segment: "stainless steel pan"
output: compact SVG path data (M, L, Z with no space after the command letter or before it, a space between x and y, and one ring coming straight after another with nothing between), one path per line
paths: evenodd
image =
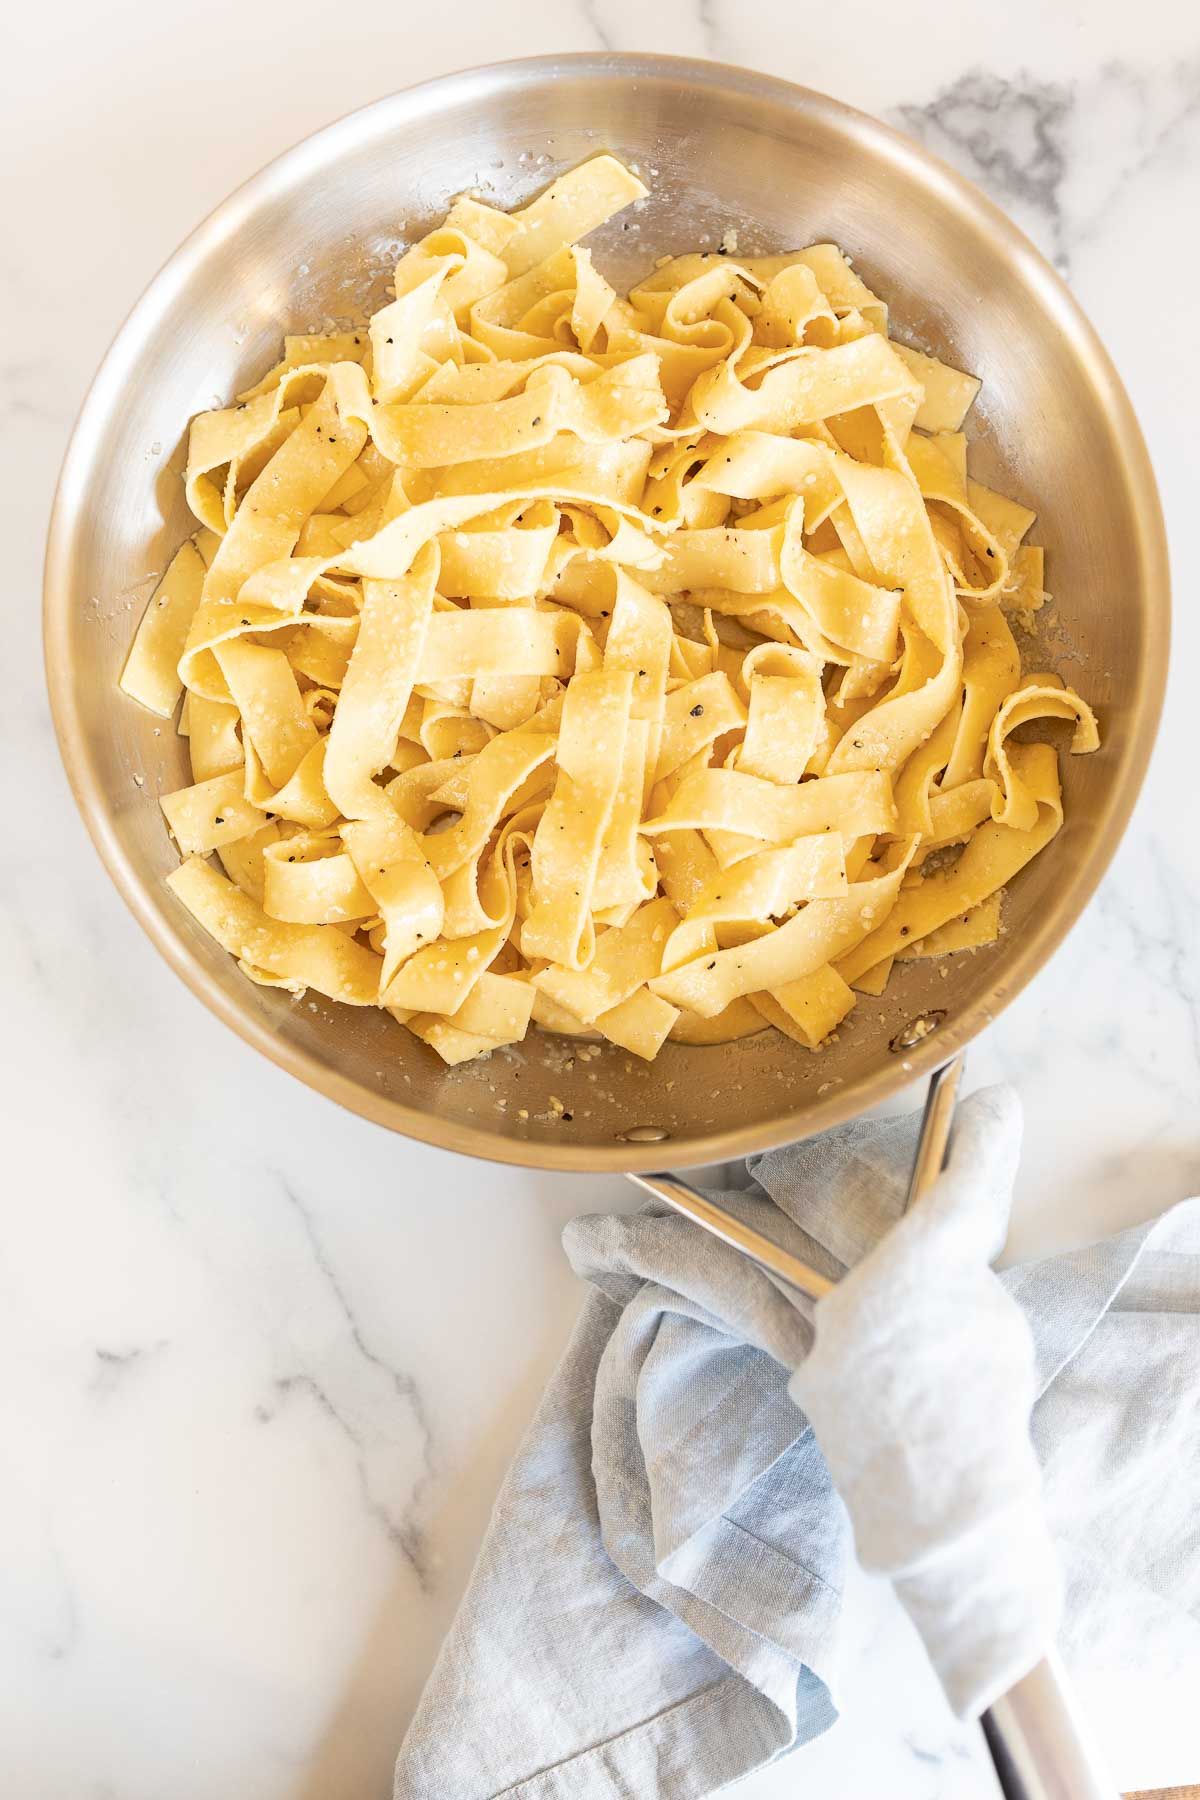
M46 562L46 640L50 690L65 763L89 829L117 885L159 949L210 1008L283 1068L369 1118L416 1138L484 1157L557 1169L639 1169L713 1162L792 1140L851 1117L937 1065L966 1042L1031 978L1077 917L1114 851L1141 781L1157 721L1166 665L1168 610L1165 540L1152 473L1130 404L1099 342L1052 269L979 193L904 138L824 97L743 70L668 58L606 55L533 59L450 76L376 103L307 140L250 181L192 235L147 291L113 345L83 409L61 478ZM1048 547L1056 658L1099 709L1105 741L1099 756L1064 760L1066 826L1051 848L1013 882L1002 943L948 965L907 964L880 1001L862 1001L829 1052L814 1057L771 1032L719 1049L671 1046L649 1067L610 1048L596 1061L572 1061L568 1044L532 1035L524 1048L451 1072L382 1014L305 1003L253 985L180 908L161 882L174 860L155 797L189 779L182 744L115 688L140 605L188 526L178 477L188 416L252 378L273 360L282 334L379 303L400 240L441 216L452 194L476 186L507 206L601 147L638 163L653 187L652 199L596 236L602 265L626 280L664 252L717 244L731 226L746 253L834 238L891 305L899 332L984 377L974 461L984 478L1039 508L1038 539ZM927 1013L940 1029L906 1049L906 1025Z
M1168 587L1163 526L1149 460L1125 392L1095 335L1053 270L985 197L903 137L827 98L744 70L663 57L593 55L538 58L454 75L380 101L307 140L246 184L189 238L143 296L110 351L83 408L61 477L46 559L45 622L49 688L64 761L85 821L116 884L162 954L214 1012L279 1065L370 1119L448 1149L542 1168L643 1171L733 1158L822 1130L867 1108L958 1052L1036 972L1076 919L1107 865L1134 803L1154 737L1167 665ZM132 630L155 577L188 529L179 476L188 417L245 384L271 362L283 331L309 329L380 303L399 243L442 215L452 194L472 187L509 206L601 147L639 164L654 188L650 201L596 236L601 264L624 282L662 253L715 245L733 227L745 254L833 238L891 305L900 335L984 377L973 464L986 480L1039 508L1038 539L1048 547L1055 657L1098 707L1105 737L1101 754L1064 764L1066 825L1053 846L1012 883L1002 942L949 965L907 964L880 1001L862 1001L830 1051L814 1058L772 1032L717 1049L670 1046L648 1067L612 1048L585 1062L549 1037L452 1072L383 1015L293 1000L251 984L173 900L161 881L174 862L155 797L189 780L182 743L115 689ZM985 1721L1006 1795L1090 1800L1107 1791L1074 1729L1053 1669L1042 1664ZM653 1189L718 1232L726 1226L676 1179L657 1177ZM934 1100L919 1179L939 1167L948 1109ZM938 1027L916 1042L914 1018ZM771 1246L740 1244L770 1262Z

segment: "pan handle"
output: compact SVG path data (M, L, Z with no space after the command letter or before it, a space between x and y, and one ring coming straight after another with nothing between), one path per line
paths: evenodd
M768 1236L752 1228L674 1174L664 1171L644 1175L631 1173L626 1178L728 1245L732 1246L815 1301L821 1299L835 1284ZM944 1166L955 1102L965 1060L961 1053L936 1070L930 1080L905 1206L911 1206L930 1186Z
M1004 1800L1119 1800L1116 1785L1106 1774L1088 1736L1061 1664L1052 1652L983 1713L980 1725ZM628 1176L635 1184L816 1301L835 1284L763 1233L756 1231L670 1172ZM905 1206L914 1204L936 1180L945 1163L954 1109L965 1060L962 1052L936 1070L930 1080Z
M644 1174L628 1173L627 1179L676 1211L686 1216L710 1234L739 1251L815 1301L829 1292L836 1284L769 1237L747 1225L674 1174L667 1172Z
M935 1070L930 1079L905 1203L906 1210L922 1197L934 1183L945 1166L954 1111L965 1063L965 1052L961 1052Z

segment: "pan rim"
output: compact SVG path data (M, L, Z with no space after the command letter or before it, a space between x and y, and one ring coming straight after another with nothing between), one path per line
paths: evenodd
M1165 526L1149 453L1127 392L1093 326L1051 265L1008 217L964 177L884 122L814 90L730 64L657 54L583 52L510 59L441 75L386 95L309 134L247 179L189 234L148 284L120 327L94 376L71 434L55 493L47 540L43 605L44 655L51 710L63 765L87 831L117 890L161 956L210 1011L276 1066L363 1118L426 1144L486 1161L552 1171L603 1173L689 1167L732 1159L797 1141L845 1122L923 1077L972 1040L1039 972L1081 917L1123 837L1145 777L1161 716L1169 654L1170 590ZM370 1090L281 1036L208 976L187 940L150 901L147 883L117 837L111 810L84 732L67 629L75 540L108 413L151 317L157 317L207 256L267 199L330 166L350 144L470 98L564 73L626 81L669 79L783 104L790 111L832 120L987 224L1026 275L1056 326L1072 338L1114 424L1122 477L1138 524L1137 561L1144 589L1162 605L1162 626L1145 641L1140 697L1120 770L1106 797L1085 856L1042 923L1006 952L1000 978L982 998L905 1056L807 1107L801 1123L784 1109L770 1123L701 1131L666 1143L574 1146L516 1137L408 1106L398 1096Z

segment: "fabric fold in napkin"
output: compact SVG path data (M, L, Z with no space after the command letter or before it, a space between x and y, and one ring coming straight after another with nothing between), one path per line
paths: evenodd
M1005 1090L986 1090L961 1105L951 1165L930 1197L900 1222L918 1121L863 1121L753 1161L754 1187L720 1194L721 1203L843 1282L816 1310L687 1220L658 1211L576 1220L564 1235L569 1259L594 1290L501 1492L474 1574L404 1743L396 1768L396 1800L618 1800L689 1800L713 1792L824 1731L835 1720L842 1582L856 1541L860 1560L891 1575L958 1710L969 1717L1042 1653L1058 1622L1061 1571L1067 1606L1060 1641L1069 1656L1119 1666L1133 1643L1175 1660L1200 1656L1200 1539L1194 1477L1200 1466L1200 1200L1092 1248L993 1275L988 1265L1004 1238L1020 1136L1016 1100Z

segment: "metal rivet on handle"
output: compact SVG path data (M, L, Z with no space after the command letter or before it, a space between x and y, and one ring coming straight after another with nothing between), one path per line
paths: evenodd
M947 1016L946 1011L942 1009L929 1012L921 1015L911 1021L894 1036L889 1047L893 1054L914 1049L926 1038L936 1031Z
M618 1141L633 1143L651 1143L663 1141L668 1138L670 1134L665 1128L651 1125L635 1126L622 1133L617 1134Z

